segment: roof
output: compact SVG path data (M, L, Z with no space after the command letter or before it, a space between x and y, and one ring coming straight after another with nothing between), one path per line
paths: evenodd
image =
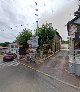
M10 45L19 45L17 43L13 42L13 43L8 44Z
M0 46L0 49L7 49L9 47L6 47Z
M80 22L79 24L77 20L80 19L80 17L76 16L76 17L67 23L67 29L69 33L69 25L71 24L80 25ZM69 34L68 33L68 35L69 35Z
M56 30L56 34L62 39L62 38L58 32Z

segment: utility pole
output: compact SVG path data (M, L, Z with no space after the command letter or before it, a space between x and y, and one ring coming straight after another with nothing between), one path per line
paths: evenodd
M38 21L36 21L37 27L37 31L38 29ZM36 30L36 35L37 37L38 33Z
M37 21L36 19L37 28L38 30L38 18L37 20L38 16L38 4L35 0L36 9L35 7L36 14L35 14ZM38 34L36 30L36 32L36 37Z
M38 21L36 21L37 25L37 29L38 27Z

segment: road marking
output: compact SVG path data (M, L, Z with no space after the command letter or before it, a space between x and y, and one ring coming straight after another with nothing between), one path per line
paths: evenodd
M0 66L4 64L5 63L0 63Z
M13 61L12 62L8 62L2 63L0 64L0 68L8 66L16 66L20 64L19 62Z
M71 84L61 80L57 78L55 77L57 76L54 77L48 74L36 69L26 64L20 62L20 61L16 61L18 62L24 66L33 70L44 75L48 77L56 80L62 83L74 88L80 90L80 87L75 86Z
M8 66L16 66L20 64L19 62L13 61L9 63Z

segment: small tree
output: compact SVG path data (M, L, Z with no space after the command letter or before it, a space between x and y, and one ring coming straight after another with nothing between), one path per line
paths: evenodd
M23 29L23 31L16 37L16 41L19 45L23 45L24 46L28 45L27 42L30 38L32 35L32 31L31 33L29 29L27 30L25 29L27 28Z
M0 46L7 47L8 47L10 43L8 42L3 42L5 43L0 43Z
M44 44L52 45L54 38L56 30L57 29L53 29L52 25L51 27L47 22L45 25L43 23L42 27L38 27L36 30L36 33L39 37L38 41L39 47L39 48L43 48L44 46Z

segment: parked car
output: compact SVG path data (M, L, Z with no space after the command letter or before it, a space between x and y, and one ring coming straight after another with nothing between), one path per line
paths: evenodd
M14 53L6 53L5 55L4 53L3 61L11 61L15 59L16 57L17 59L17 55Z
M7 53L7 55L13 56L14 59L18 57L17 56L15 53Z

